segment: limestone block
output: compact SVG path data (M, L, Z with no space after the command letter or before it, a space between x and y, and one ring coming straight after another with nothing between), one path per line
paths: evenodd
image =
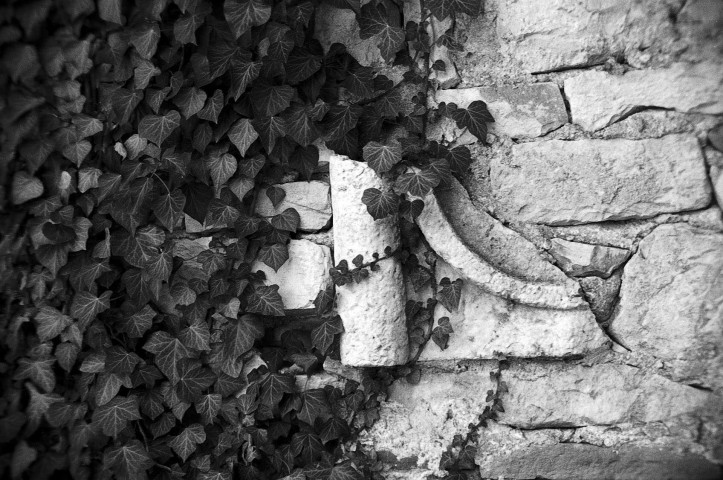
M374 37L362 40L360 36L360 28L354 11L347 9L340 9L327 4L322 4L316 10L314 38L320 42L327 53L332 44L337 43L343 44L347 50L362 66L381 66L385 64L384 60L378 47L378 39Z
M616 121L638 107L657 107L673 109L680 112L691 112L709 114L723 114L723 62L719 63L706 62L694 65L677 63L666 69L640 70L630 71L622 75L614 75L600 71L587 71L564 81L565 94L569 101L573 122L590 131L599 130Z
M626 0L608 0L604 2L571 2L567 0L549 0L542 9L538 0L498 0L497 31L503 53L517 63L528 72L538 72L594 64L642 47L648 47L666 36L674 37L674 27L671 23L668 10L660 6L659 0L644 0L633 2Z
M563 98L558 87L552 83L538 83L516 86L480 87L472 88L439 90L431 102L431 108L442 102L455 103L460 107L465 108L473 101L481 100L485 102L495 121L490 127L490 132L505 135L514 138L533 138L541 136L569 122ZM440 137L444 135L450 140L462 134L450 119L444 119L443 124L432 129L432 135ZM464 144L476 141L469 133L469 138L461 137L459 141Z
M460 302L457 311L449 312L440 303L435 309L435 321L442 317L448 317L454 331L450 336L447 350L441 350L434 342L427 343L419 361L474 359L494 359L497 352L513 357L560 357L572 355L583 355L607 344L608 340L589 309L585 305L577 309L566 310L539 308L512 302L485 292L472 282L464 282ZM459 277L459 273L443 261L437 260L437 278L449 277L453 280Z
M595 316L598 322L606 321L611 315L617 300L621 283L622 273L618 272L606 279L598 277L584 277L579 279L582 288L586 299L590 305L591 310Z
M719 468L699 454L671 451L668 444L656 445L651 442L642 446L626 444L616 445L598 445L578 443L558 431L542 430L524 433L495 425L489 430L483 429L478 450L477 460L482 478L497 478L530 479L543 478L553 480L565 480L575 478L591 480L624 479L657 480L664 478L684 480L690 479L713 480L719 478Z
M299 230L303 232L315 232L324 228L329 224L332 214L329 184L319 181L312 181L308 182L295 182L275 185L284 190L286 194L285 198L275 207L266 194L266 189L261 190L257 196L255 210L257 214L266 217L271 217L280 213L289 208L293 208L299 213L300 219Z
M332 266L332 260L330 248L305 240L291 240L288 245L289 258L276 272L264 263L259 261L254 262L251 267L252 271L262 270L266 275L266 285L279 284L279 291L286 311L309 310L314 308L313 302L320 290L326 289L331 283L329 271Z
M574 276L597 276L605 278L609 277L615 269L629 257L629 251L619 248L575 242L554 238L551 242L550 252L555 258L562 269L568 274Z
M372 447L378 452L388 452L399 459L416 458L416 466L420 469L426 469L441 476L443 472L439 470L439 461L456 434L466 435L470 421L474 423L487 404L485 400L486 392L494 387L489 375L498 362L483 362L457 374L438 372L431 368L423 368L420 381L417 385L412 385L403 380L396 381L390 387L388 401L382 404L380 418L369 430L362 433L359 440L365 445Z
M492 159L490 167L490 180L493 193L500 207L518 221L556 225L568 225L602 221L647 218L660 214L704 208L709 204L711 194L700 149L696 137L684 135L670 135L663 138L633 141L620 139L606 140L549 141L513 145L510 157Z
M440 257L459 271L463 278L475 283L484 290L496 296L527 305L560 309L575 309L584 305L577 283L565 276L562 272L540 257L534 245L483 211L475 207L464 189L456 180L452 180L450 189L428 194L424 200L425 206L417 220L421 230L432 248Z
M337 312L341 316L345 330L341 337L341 359L344 364L354 366L391 366L405 363L409 355L405 310L406 298L401 264L394 258L387 258L378 263L380 270L372 273L364 281L337 287ZM336 265L344 258L353 269L352 259L360 253L368 262L375 252L383 256L387 246L394 250L399 246L400 236L397 214L375 221L361 201L364 190L368 188L386 189L390 188L367 164L351 160L342 156L332 156L329 161L332 190L332 202L335 213L334 242L334 261Z
M640 243L638 251L624 268L619 304L611 321L611 332L619 342L636 353L642 353L664 361L674 379L709 386L723 387L723 356L720 351L723 340L723 234L695 229L683 224L660 225Z
M721 401L714 394L674 382L659 375L649 374L639 369L625 365L601 364L590 367L557 363L514 362L509 369L502 372L502 379L506 381L510 391L504 397L505 412L500 416L500 423L520 428L578 427L588 425L607 425L638 422L668 421L679 416L697 414Z
M716 200L719 206L723 206L723 168L716 166L712 166L710 169L710 177L713 190Z

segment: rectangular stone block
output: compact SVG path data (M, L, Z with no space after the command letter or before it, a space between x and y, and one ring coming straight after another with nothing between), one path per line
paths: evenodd
M438 90L429 107L434 107L442 102L455 103L461 108L465 108L474 101L481 100L485 102L495 121L490 127L490 132L508 136L514 138L533 138L541 136L567 123L568 118L562 95L558 87L552 83L539 83L517 86L480 87L459 89ZM462 133L450 119L443 119L441 124L432 127L431 137L441 139L444 135L449 141ZM460 143L471 143L477 141L470 133L460 139Z
M490 167L490 181L493 195L499 206L510 218L526 222L553 225L569 225L616 220L649 218L662 213L670 213L703 208L710 204L711 192L697 138L687 135L670 135L660 139L632 140L615 139L607 140L549 141L513 145L510 157L498 156L492 159Z
M565 93L570 105L573 122L582 126L585 130L594 131L603 128L640 107L658 107L672 109L681 112L689 112L711 114L723 114L723 62L707 62L698 64L677 63L668 68L647 70L634 70L621 75L614 75L601 71L587 71L565 80L564 87Z

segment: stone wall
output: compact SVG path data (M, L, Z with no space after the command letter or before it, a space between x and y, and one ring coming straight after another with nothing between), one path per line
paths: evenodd
M485 101L496 120L485 145L445 120L430 126L429 137L472 148L474 161L468 176L427 198L418 224L437 257L436 277L464 278L462 300L456 312L439 305L434 318L449 317L454 331L445 351L430 343L421 357L422 373L419 384L395 381L376 425L362 436L362 443L386 461L388 479L426 479L441 475L440 460L456 435L463 435L484 409L498 355L508 357L511 366L500 374L509 388L499 420L480 430L475 478L544 479L720 479L723 456L723 50L723 1L713 0L491 0L478 18L459 17L453 33L461 51L435 46L432 57L446 62L447 72L434 72L439 86L429 103ZM277 273L264 267L269 283L278 283L289 315L308 311L318 290L329 284L328 267L358 252L368 257L399 240L396 220L364 221L359 192L378 181L364 165L326 153L320 165L331 163L331 179L322 169L311 183L285 183L286 199L275 209L267 200L256 203L260 214L269 216L291 205L301 213L301 231L289 249L290 259ZM337 290L339 309L347 331L342 338L342 362L355 367L402 364L409 356L403 316L404 299L420 297L406 283L393 259L387 259L365 283ZM340 41L364 64L385 69L392 80L401 78L398 68L384 67L373 40L360 40L352 11L323 7L317 19L318 36L325 48ZM337 365L315 381L323 383L355 375L355 370ZM419 4L405 3L405 20L417 20ZM451 26L449 21L432 23L433 37Z

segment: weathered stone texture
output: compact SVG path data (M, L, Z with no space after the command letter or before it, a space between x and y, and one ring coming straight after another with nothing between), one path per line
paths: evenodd
M598 322L606 321L612 315L618 296L621 283L622 273L618 271L608 278L604 279L599 277L586 277L579 279L585 298L590 305L591 310L595 316Z
M717 63L707 62L694 65L677 63L666 69L638 70L628 72L623 75L613 75L600 71L587 71L568 79L564 83L565 94L570 105L573 122L580 125L586 130L593 131L603 128L640 107L659 107L673 109L682 112L692 112L710 114L723 114L723 62Z
M588 308L584 305L577 309L565 310L538 308L514 303L486 292L473 283L466 281L463 285L460 303L457 311L449 312L440 304L436 307L435 318L448 317L454 330L450 337L447 349L443 350L430 342L423 351L419 361L473 359L494 359L497 352L514 357L562 357L572 355L583 355L607 344L608 340ZM448 277L453 280L459 277L459 272L438 259L436 274L438 278Z
M683 224L659 226L640 243L638 251L625 267L620 294L620 301L611 323L610 331L621 344L635 351L663 360L666 368L675 379L712 387L723 387L721 346L723 342L723 235L695 229Z
M431 106L433 107L442 102L455 103L462 108L466 108L472 101L483 100L496 121L489 125L491 132L515 138L535 138L543 135L568 122L568 116L560 90L554 83L538 83L512 87L513 86L484 87L441 90L437 91ZM453 122L448 119L432 129L431 136L445 137L449 140L459 137L459 143L472 143L477 140L470 133L460 137L462 132L456 128Z
M551 246L550 253L554 256L562 270L573 276L597 276L605 278L609 277L615 269L627 259L629 252L624 249L569 241L555 238L551 240Z
M378 42L374 37L367 39L361 39L359 26L354 12L350 9L341 9L322 3L316 11L314 38L318 40L327 53L332 44L337 43L343 44L351 55L361 64L367 66L379 66L385 63L377 46Z
M266 276L266 284L270 285L274 284L279 285L279 293L282 298L285 309L289 311L314 309L313 302L319 291L324 289L331 284L329 270L332 266L331 252L328 247L322 246L306 240L291 240L288 245L289 258L276 272L270 267L259 261L254 262L251 267L252 271L263 270Z
M266 194L266 188L260 191L256 200L256 213L265 217L271 217L280 213L289 208L293 208L298 212L300 217L299 230L305 232L314 232L325 228L330 222L332 215L330 192L330 184L320 181L312 181L308 182L295 182L276 185L285 191L285 198L275 207Z
M344 364L355 366L389 366L406 363L408 356L408 343L405 310L406 297L401 265L396 258L387 258L378 263L380 269L364 281L337 287L337 310L343 321L345 330L341 337L341 359ZM353 269L352 259L360 253L368 262L375 252L383 256L387 246L394 250L398 247L400 239L397 215L374 221L361 200L364 190L371 188L385 189L390 188L366 163L354 161L342 156L331 156L329 162L335 225L334 240L334 260L336 265L344 258Z
M710 201L710 189L702 156L696 138L683 135L671 135L660 139L632 141L626 140L583 140L567 142L557 140L513 145L511 158L492 159L490 177L493 194L500 206L515 220L554 225L565 225L651 217L658 214L704 208Z
M500 297L528 305L564 309L573 309L584 305L580 296L578 284L540 257L534 245L515 232L505 227L490 215L474 206L463 187L453 179L450 189L428 194L424 200L425 206L418 220L419 226L430 245L438 255L458 270L464 278L473 282L486 291Z

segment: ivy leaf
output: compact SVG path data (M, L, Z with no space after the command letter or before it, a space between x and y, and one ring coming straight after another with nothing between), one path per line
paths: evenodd
M155 54L161 34L160 29L157 23L146 22L135 29L131 33L129 43L134 46L142 58L150 61Z
M460 174L464 174L472 163L470 150L465 146L458 146L449 150L445 157L448 162L453 172Z
M312 330L311 335L312 345L324 356L332 344L335 335L342 333L344 330L340 317L337 316L324 322Z
M110 402L118 393L123 383L121 376L115 373L102 373L98 378L96 385L97 390L95 400L97 406L101 406Z
M158 331L153 333L149 340L144 344L143 349L156 355L156 365L169 379L174 386L179 381L178 364L182 359L190 358L192 354L182 342L164 331Z
M243 118L237 120L229 130L228 135L229 138L239 151L241 156L243 157L252 143L259 137L257 132L252 125L250 120Z
M181 431L181 434L173 438L168 444L179 457L185 462L192 453L196 451L197 445L198 445L206 441L206 434L202 425L198 424L193 424Z
M93 423L99 425L105 435L116 437L126 426L129 421L141 419L137 397L133 396L129 397L117 396L108 403L97 408L93 413Z
M285 393L293 393L295 389L294 377L288 375L277 373L271 373L260 383L260 394L259 398L262 404L272 408L278 405Z
M317 434L310 432L297 432L292 436L291 447L295 454L306 464L311 463L320 456L323 448L322 441Z
M360 35L361 39L368 39L372 37L377 36L380 51L383 57L387 62L391 62L394 58L397 52L402 48L405 38L405 31L400 27L390 25L388 16L385 8L381 5L376 5L373 1L363 6L359 17Z
M179 397L184 400L189 402L193 402L198 398L202 391L210 387L216 381L216 376L208 369L201 366L199 362L185 361L181 364L179 371L180 380L177 385Z
M180 190L175 190L171 193L160 195L153 204L152 210L160 222L167 230L172 231L180 218L185 206L186 198Z
M203 108L207 98L207 94L202 90L195 87L189 87L183 89L174 97L172 101L179 109L185 118L187 119L199 112Z
M287 79L290 83L295 84L307 79L317 72L321 66L322 60L320 56L314 54L304 47L295 47L290 53L285 65L287 75Z
M92 146L90 142L86 140L80 140L80 141L72 143L64 147L62 151L63 156L73 162L76 166L80 166L84 160L92 150Z
M363 99L373 98L374 94L374 86L373 82L374 76L374 72L372 68L368 67L357 67L352 70L344 80L342 85L353 94Z
M38 337L41 342L45 342L53 339L59 335L64 329L72 323L72 319L54 308L47 306L42 306L34 318L36 325L36 330Z
M363 111L362 107L355 104L349 105L335 105L330 107L329 111L325 117L323 123L325 130L325 140L342 139L344 135L355 127Z
M453 312L458 308L460 299L463 282L461 279L457 279L452 283L448 277L444 277L440 282L439 300L442 304L449 312Z
M278 139L282 138L287 132L286 120L279 116L266 118L256 119L252 122L255 130L259 133L260 136L267 153L273 151Z
M355 469L350 462L343 462L345 463L338 464L333 467L330 475L329 480L364 480L364 475L360 472Z
M78 353L80 352L80 348L74 344L67 342L63 342L56 346L55 355L59 365L67 372L71 371L76 361Z
M282 299L278 291L278 285L272 285L270 286L258 286L253 289L252 293L248 296L247 303L247 311L251 313L257 313L262 315L277 316L284 316L284 307Z
M230 319L224 330L222 335L223 345L223 356L228 360L235 360L250 350L257 339L263 337L264 331L260 323L250 315L245 315L238 319Z
M445 20L449 15L466 14L472 16L476 16L479 11L481 2L474 0L425 0L424 6L429 9L436 18L441 21Z
M179 334L179 338L187 347L202 351L208 351L211 349L210 344L210 332L208 324L200 319L196 319L193 323L184 329Z
M210 222L214 225L232 226L240 216L240 212L235 208L229 205L223 201L218 199L212 199L208 208L208 217Z
M458 108L452 110L451 116L459 128L466 128L482 142L486 142L487 134L487 122L494 122L494 119L490 113L485 102L478 100L471 103L466 109Z
M196 41L195 31L201 26L203 25L206 15L211 13L211 6L205 3L201 3L201 6L196 7L194 12L186 12L174 23L173 30L175 39L182 44L191 43L195 45Z
M279 230L289 231L290 232L295 233L300 222L300 217L297 211L293 208L289 208L271 218L270 222L273 227Z
M270 20L272 10L271 6L262 0L225 0L223 9L225 18L230 26L236 38L240 37L254 26L261 26Z
M401 189L417 197L424 197L429 191L440 183L440 175L428 168L400 175L397 180L397 186Z
M110 308L110 299L112 295L111 291L107 290L98 297L91 293L86 291L77 293L73 298L70 311L71 315L79 321L78 327L83 332L97 316Z
M157 145L160 146L163 142L176 128L180 126L181 116L177 111L171 110L166 114L161 116L157 115L147 115L138 123L138 133L143 137Z
M266 81L258 81L253 87L250 92L250 99L254 112L257 117L271 117L280 113L290 106L290 103L295 94L295 90L290 85L283 85L275 86Z
M205 163L210 172L211 178L217 189L218 189L230 179L237 170L238 163L235 157L230 154L226 153L222 155L212 155L207 158Z
M336 416L329 419L324 423L320 432L320 437L324 444L334 440L344 439L350 435L350 429L345 419Z
M244 93L248 85L259 77L261 70L262 62L256 62L244 61L235 58L231 60L229 71L231 79L231 87L228 95L233 96L234 100L238 100L240 96Z
M320 137L320 132L317 126L308 116L304 107L297 106L292 108L289 113L285 117L289 136L301 146L307 146Z
M432 339L442 350L446 349L448 344L449 336L453 331L450 321L448 317L443 317L438 320L438 326L433 329L432 334Z
M218 117L224 106L223 90L216 89L213 95L207 99L203 108L199 111L197 115L199 119L207 120L218 124Z
M191 182L183 185L182 190L185 195L186 199L183 210L187 214L192 218L202 224L204 221L209 208L210 203L214 196L212 189L203 183L197 182Z
M141 473L151 468L154 464L154 462L140 440L134 439L121 446L111 447L105 450L103 458L103 464L105 468L116 467L129 478L140 476L145 476Z
M394 142L389 145L384 145L377 142L373 141L366 144L363 148L363 158L378 175L389 171L395 165L402 160L402 147L398 142Z
M10 460L10 475L12 479L19 479L29 466L35 462L38 456L38 451L34 448L30 447L23 439L16 444L12 454L12 458Z
M63 398L57 394L44 394L39 392L32 383L26 381L25 385L30 394L30 398L26 413L29 419L27 428L32 431L38 426L52 404L63 401Z
M299 172L302 178L309 181L319 165L319 153L318 148L314 145L309 145L309 146L297 148L290 159L290 165Z
M317 418L325 420L331 416L331 409L328 403L324 390L320 389L314 389L300 393L300 398L302 402L302 406L297 415L299 419L313 427Z
M324 290L320 290L315 299L314 303L317 315L321 315L329 311L329 310L333 304L334 298L334 290L333 285L328 285Z
M47 393L51 393L55 389L56 381L55 375L53 371L53 366L56 361L56 358L36 359L19 358L17 368L13 377L15 380L30 379L36 385Z
M284 189L276 185L272 185L266 189L265 193L266 195L272 203L272 204L276 209L280 203L285 199L286 193Z
M268 245L261 248L258 253L257 260L261 261L276 271L287 261L289 257L287 245L276 243L277 244Z
M122 5L122 0L98 0L98 9L100 18L106 21L118 24L123 26Z
M376 220L384 218L397 212L399 201L398 196L392 191L384 191L374 188L364 190L362 197L362 201L367 207L367 209L370 214Z
M204 424L208 425L213 423L214 419L216 418L221 407L222 397L220 394L215 393L211 394L201 395L199 399L195 403L195 409L203 417Z

